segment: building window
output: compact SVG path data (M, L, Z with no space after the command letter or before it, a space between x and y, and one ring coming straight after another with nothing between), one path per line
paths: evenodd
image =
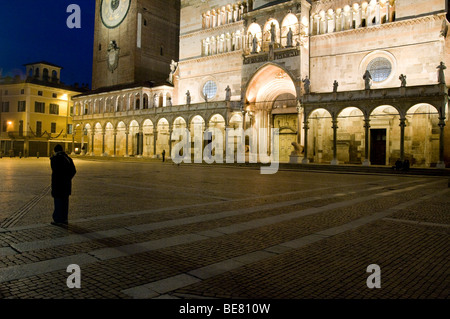
M4 95L8 95L9 91L8 93L8 90L5 90L4 93Z
M7 121L3 121L2 124L2 132L6 132L7 130Z
M67 134L73 134L73 124L68 124L67 127Z
M42 122L38 121L36 123L36 136L39 137L42 135Z
M53 93L52 96L53 98L57 98L57 93Z
M203 87L203 96L207 98L209 100L215 97L217 92L217 86L215 82L210 80L211 81L207 81Z
M18 101L18 112L25 112L26 110L26 101Z
M56 123L51 123L51 133L56 133Z
M74 109L73 105L71 108L70 106L70 116L73 116L74 115L73 111Z
M9 112L9 102L2 102L2 112Z
M43 91L38 91L38 95L41 96L43 95Z
M41 102L35 102L35 112L38 113L45 113L45 103Z
M25 90L23 89L21 89L21 93L22 95L25 94Z
M50 104L50 114L60 115L59 114L59 105L57 104Z
M376 82L381 82L387 79L390 75L392 71L392 66L389 60L383 57L378 57L369 62L367 69L370 73L373 81Z

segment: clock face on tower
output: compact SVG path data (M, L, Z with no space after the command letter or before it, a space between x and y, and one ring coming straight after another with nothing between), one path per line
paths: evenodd
M100 11L102 21L104 25L108 28L114 28L120 25L125 18L128 12L130 5L130 0L102 0L101 5Z

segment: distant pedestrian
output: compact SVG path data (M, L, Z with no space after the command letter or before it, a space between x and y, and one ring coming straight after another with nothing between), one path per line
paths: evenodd
M165 162L165 150L163 150L162 155L162 161Z
M68 222L69 196L71 195L72 185L72 179L77 172L72 159L63 151L62 145L57 144L54 149L54 155L50 158L52 173L52 183L51 185L52 189L51 194L54 199L54 204L53 221L51 224L59 226L67 226Z
M408 159L407 159L403 162L402 169L404 171L409 171L410 165L410 163Z

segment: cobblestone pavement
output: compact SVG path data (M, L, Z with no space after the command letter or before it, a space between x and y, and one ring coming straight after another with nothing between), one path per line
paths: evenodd
M50 225L53 202L49 193L50 171L48 159L4 159L0 159L0 299L128 299L135 298L178 299L229 298L250 299L448 299L450 294L449 249L450 216L448 178L427 176L360 174L342 174L302 171L280 171L273 175L261 175L258 169L215 166L175 165L171 163L91 160L74 159L78 172L73 182L73 194L70 199L70 226L66 229ZM70 289L67 285L69 274L67 267L73 264L79 265L81 289ZM378 265L380 273L368 271L368 265ZM380 283L381 288L369 288L368 283Z

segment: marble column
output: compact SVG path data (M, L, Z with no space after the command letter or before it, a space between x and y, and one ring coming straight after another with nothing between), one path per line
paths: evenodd
M363 163L363 166L370 166L369 148L369 143L370 125L370 119L366 118L364 120L365 138L365 159Z
M113 156L116 157L117 155L117 131L114 131L113 134L114 141L113 144L114 142L113 149Z
M401 118L400 121L400 160L403 161L404 161L405 158L404 149L405 134L406 120L405 118Z
M101 156L106 156L105 151L105 136L106 132L103 128L102 133L102 152Z
M89 155L94 156L95 156L94 152L94 148L95 132L95 128L92 132L91 137L91 154Z
M128 147L129 149L128 145L129 147L128 143L129 145L129 131L125 131L126 141L125 151L125 155L123 156L128 157L129 157L129 152Z
M153 130L153 140L154 138L153 145L153 158L157 158L156 150L157 142L157 138L158 132L157 134L157 129L156 126Z
M308 123L307 119L305 115L304 124L304 158L302 162L303 164L307 164L309 163L308 154L308 135L309 125L308 127L309 121Z
M338 121L337 119L333 119L332 121L333 135L333 160L331 161L331 165L338 165L337 152L337 137Z
M436 167L439 168L445 168L444 153L444 135L445 119L444 117L440 117L439 122L440 131L439 146L439 162L438 162Z

